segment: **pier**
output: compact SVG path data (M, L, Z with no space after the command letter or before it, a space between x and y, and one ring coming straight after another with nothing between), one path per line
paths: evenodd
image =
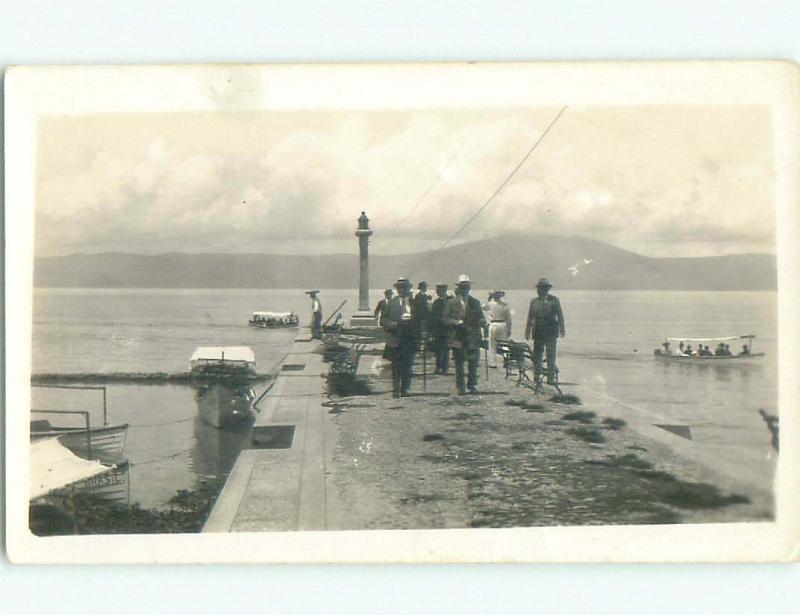
M326 367L319 352L320 342L299 338L285 358L268 397L254 424L251 449L242 451L204 527L203 532L314 530L327 529L327 503L325 478L326 436L329 432L323 392Z

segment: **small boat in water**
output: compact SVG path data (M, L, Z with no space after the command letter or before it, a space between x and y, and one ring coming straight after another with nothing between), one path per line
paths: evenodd
M299 316L293 311L283 312L256 311L248 322L248 325L259 328L278 328L297 327L299 324Z
M107 464L117 464L123 461L128 429L128 423L111 424L109 420L107 405L107 392L105 386L67 385L46 385L38 384L33 387L66 390L85 390L102 392L102 402L103 424L99 426L91 426L91 412L82 410L50 409L31 409L31 414L44 415L50 419L30 419L30 438L32 443L56 437L62 445L83 459L100 461ZM55 416L64 417L67 425L53 425L50 420ZM79 426L73 423L79 416L83 423ZM72 417L73 424L69 425L68 417Z
M255 396L252 390L247 384L256 373L256 365L254 351L248 347L201 347L196 349L190 360L191 372L200 378L203 383L197 388L195 397L202 420L210 425L223 429L230 429L254 417L252 406Z
M80 457L89 460L98 460L105 463L118 463L124 458L124 450L127 436L128 424L107 425L100 427L77 428L69 427L53 427L48 420L32 420L30 424L31 430L30 434L32 442L57 436L61 444Z
M654 350L654 357L658 360L686 364L718 364L745 363L765 357L763 352L753 352L753 340L756 336L752 334L747 335L714 337L667 337L662 344L662 348ZM735 354L727 349L727 342L738 341L747 339L749 343L742 345L742 350ZM726 347L726 352L717 354L717 349L721 346ZM709 348L708 353L699 352L699 349ZM692 344L696 345L696 350L692 349ZM714 348L709 347L709 344L715 344Z
M254 418L252 405L255 395L252 389L247 386L229 386L218 382L213 384L200 386L197 390L195 398L197 403L201 419L214 427L222 429L233 429L239 425Z

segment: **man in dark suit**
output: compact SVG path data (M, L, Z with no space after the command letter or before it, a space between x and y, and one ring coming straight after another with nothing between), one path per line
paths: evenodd
M477 394L478 368L480 357L480 351L484 346L486 334L486 319L480 301L470 295L471 284L469 277L463 273L459 278L455 296L449 300L446 307L444 321L449 327L449 344L453 351L453 356L456 368L456 383L459 394L466 394L467 390L473 394ZM468 368L465 381L465 361Z
M447 295L448 284L436 284L436 298L433 302L431 307L429 324L430 330L431 345L436 357L436 374L447 374L449 367L449 359L450 349L448 345L448 328L444 320L446 308L449 299Z
M422 347L424 341L426 341L430 325L429 320L430 320L431 298L427 291L428 286L426 281L421 281L418 285L418 291L414 297L415 311L415 319L417 328L418 342L418 348Z
M374 314L376 320L380 325L380 320L382 316L383 312L386 308L393 295L393 288L387 288L384 292L384 297L378 303L375 309Z
M382 314L380 323L385 332L386 343L384 357L392 361L393 389L394 397L403 397L409 395L412 375L413 362L417 346L417 329L414 316L414 303L411 291L411 282L406 278L399 278L395 284L397 295L390 300Z
M563 312L558 298L549 294L552 284L545 278L541 278L536 286L538 297L531 301L526 325L525 336L527 340L533 339L534 370L537 384L541 382L543 371L542 357L546 349L547 363L547 384L556 384L558 371L556 363L556 354L557 338L565 336L565 322Z

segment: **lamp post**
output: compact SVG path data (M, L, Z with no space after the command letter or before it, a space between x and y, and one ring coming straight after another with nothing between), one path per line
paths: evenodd
M369 299L369 262L368 252L369 238L373 232L369 227L369 220L363 210L358 220L358 224L355 234L359 242L359 264L360 268L359 289L359 301L358 310L351 316L350 325L356 327L373 327L377 326L374 316L370 308Z

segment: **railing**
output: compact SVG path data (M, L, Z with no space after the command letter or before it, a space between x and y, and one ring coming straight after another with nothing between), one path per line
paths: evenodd
M61 385L39 384L32 384L31 387L42 388L71 389L86 390L97 390L102 391L103 403L103 425L108 426L107 401L107 394L105 386L72 385Z
M91 430L90 423L90 413L86 411L58 410L46 409L32 409L31 413L67 414L80 415L84 416L87 444L87 456L90 461L92 458Z

